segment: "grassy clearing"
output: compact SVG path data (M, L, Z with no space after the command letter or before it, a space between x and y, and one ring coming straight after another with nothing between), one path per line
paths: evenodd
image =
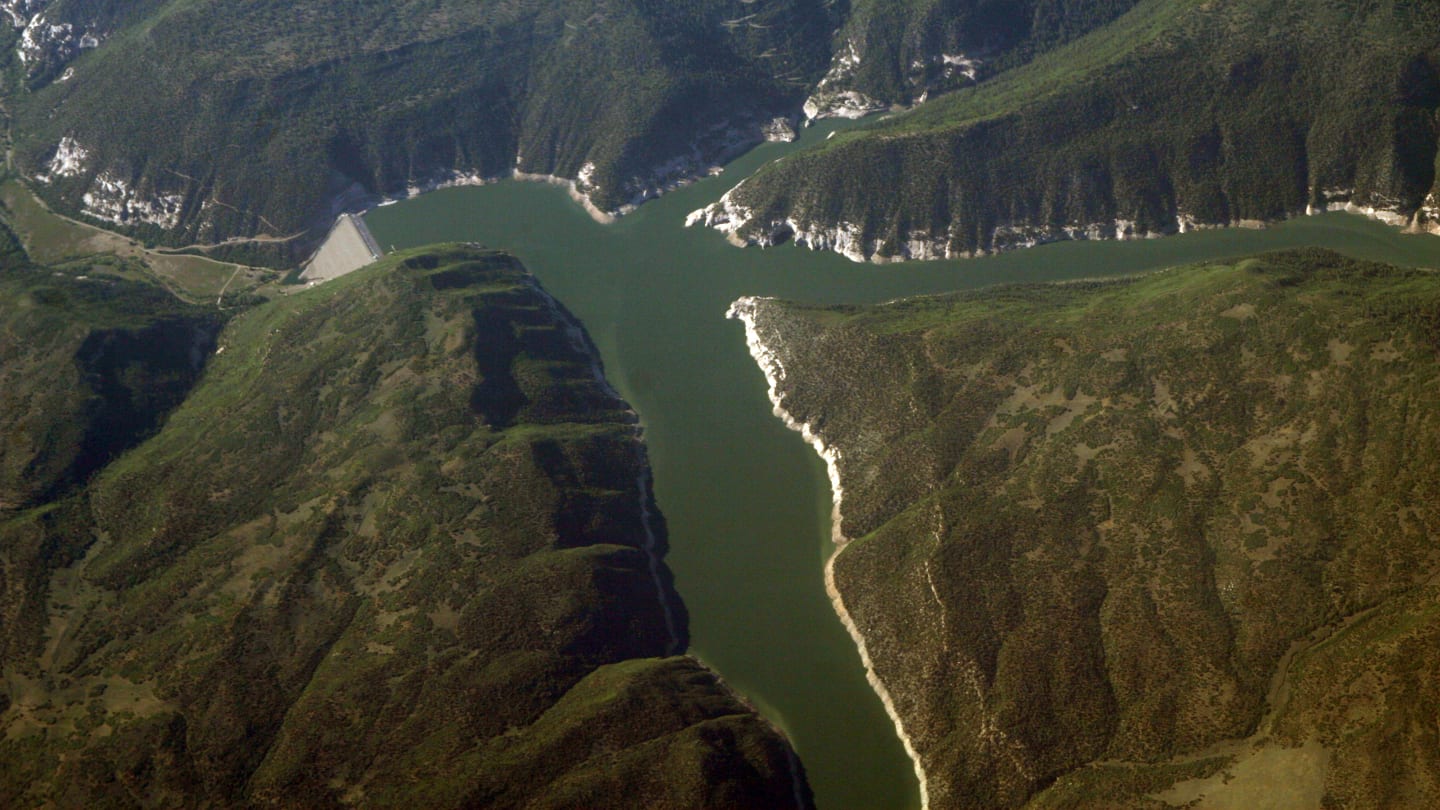
M6 220L20 238L26 250L34 260L43 264L60 265L78 272L122 266L141 269L183 299L192 303L215 302L223 290L227 296L238 297L251 293L270 295L280 275L276 271L221 262L201 256L177 254L150 250L129 237L64 217L53 212L20 181L12 178L0 185L0 200Z

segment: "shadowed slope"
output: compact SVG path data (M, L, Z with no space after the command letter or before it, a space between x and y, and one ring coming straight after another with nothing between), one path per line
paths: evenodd
M624 796L663 808L789 806L808 803L808 790L786 741L698 662L683 657L685 614L661 562L665 534L650 498L648 465L635 416L600 377L594 351L576 322L510 256L454 246L404 253L327 285L246 311L233 319L203 380L157 435L108 466L82 494L0 523L0 550L63 542L72 554L10 587L44 610L41 626L0 623L13 654L4 661L8 699L0 751L0 802L8 806L118 804L390 805L590 808Z

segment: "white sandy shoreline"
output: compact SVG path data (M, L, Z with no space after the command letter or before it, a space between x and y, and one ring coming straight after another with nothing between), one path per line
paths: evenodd
M922 810L928 810L928 786L924 768L887 689L876 673L864 638L848 611L834 581L834 563L848 542L841 529L843 490L839 469L840 451L817 434L808 423L799 422L783 408L778 390L778 383L785 379L786 372L776 353L766 346L760 335L755 319L757 304L764 299L745 296L732 303L726 313L726 318L740 320L745 326L747 345L752 357L760 368L767 382L767 395L773 407L773 412L790 429L800 433L826 464L832 495L832 539L837 548L825 564L824 574L826 590L836 614L856 645L869 683L881 701L913 765L918 782Z
M419 184L409 186L401 193L366 197L360 205L358 215L363 215L375 209L417 197L423 194L446 188L483 186L510 180L542 183L564 188L569 196L596 222L602 224L614 223L618 215L626 212L607 212L599 208L589 197L579 190L576 180L551 175L528 173L513 169L496 175L483 175L477 172L457 172Z
M602 224L610 224L614 222L618 214L623 214L624 210L614 213L603 211L591 200L589 196L580 191L576 180L567 179L553 175L528 173L515 170L508 179L512 179L528 182L538 182L558 186L564 188L570 197L586 211L595 222Z
M598 224L609 224L635 210L642 204L719 172L724 163L737 157L759 142L766 140L763 135L755 137L737 135L726 140L708 160L696 149L690 155L678 157L656 167L647 187L638 192L627 202L616 209L608 211L599 207L581 187L588 184L595 165L589 162L581 169L578 180L555 175L525 172L518 168L487 175L472 171L453 171L427 181L410 185L402 193L364 197L360 214L443 188L488 185L509 180L540 183L561 187Z
M771 247L787 240L811 250L836 253L856 263L881 265L915 261L931 261L981 258L1055 243L1079 241L1140 241L1199 231L1231 229L1260 230L1300 218L1339 211L1362 217L1399 229L1402 233L1440 235L1440 209L1428 205L1407 217L1396 210L1344 201L1308 206L1275 219L1242 219L1216 223L1200 222L1180 211L1174 229L1146 230L1133 221L1120 219L1062 226L998 225L993 231L993 247L962 251L952 250L950 233L911 232L894 253L881 253L881 239L864 240L860 224L841 220L825 224L793 215L764 222L757 220L754 210L737 202L730 196L744 184L743 180L714 202L689 213L685 226L701 225L721 232L730 243L738 247Z

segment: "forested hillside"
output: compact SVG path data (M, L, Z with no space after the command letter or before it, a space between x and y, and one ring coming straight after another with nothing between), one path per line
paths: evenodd
M653 807L796 807L810 804L803 773L787 741L704 666L685 656L687 617L662 559L666 538L636 417L602 379L595 352L579 325L508 255L445 245L404 254L321 287L235 313L217 337L217 316L78 275L22 266L0 277L0 344L24 374L6 378L0 509L0 807L260 806L597 807L622 794ZM180 341L151 336L190 324L197 338ZM110 444L93 451L86 440L99 430Z
M1134 0L906 0L854 0L836 39L833 63L807 103L806 112L813 115L849 115L922 102L931 96L984 81L1037 55L1108 23L1136 4Z
M10 0L3 5L17 26L10 59L8 102L17 162L57 208L167 243L210 243L237 236L322 234L336 208L443 182L476 182L520 172L564 178L600 211L615 213L696 174L764 137L785 137L804 112L818 116L908 104L1002 71L1120 14L1132 0L1084 2L965 0L836 3L808 0L654 2L650 0L481 0L359 0L343 3L208 0ZM304 240L263 246L278 263L315 244Z
M9 228L0 226L0 398L0 513L50 501L80 486L115 455L147 438L197 381L225 317L215 309L184 305L161 287L136 281L131 274L110 274L111 256L53 268L33 265Z
M1360 262L1322 251L1300 251L1166 271L1126 281L1009 287L867 307L811 307L757 299L739 303L777 368L780 404L836 454L844 493L842 530L850 540L832 561L834 580L925 768L932 807L1163 807L1201 799L1200 807L1418 807L1436 804L1440 772L1434 715L1440 710L1440 550L1440 422L1432 406L1440 379L1440 278L1433 272Z
M863 260L968 256L1059 239L1140 237L1214 226L1260 223L1314 210L1350 206L1403 226L1432 230L1440 226L1440 197L1435 194L1437 111L1440 105L1440 5L1402 0L1359 3L1337 0L1144 0L1114 22L973 88L963 89L765 168L705 213L704 219L746 241L767 244L789 239Z
M51 201L161 238L209 241L238 234L287 233L325 221L337 194L387 194L461 175L492 178L516 170L578 178L599 207L612 211L675 179L693 174L739 144L754 143L768 118L795 108L826 62L833 17L817 0L783 0L757 8L737 0L686 3L411 0L407 2L139 2L54 0L19 37L25 89L12 93L18 161L47 184ZM72 46L26 50L26 42L59 26L71 26Z

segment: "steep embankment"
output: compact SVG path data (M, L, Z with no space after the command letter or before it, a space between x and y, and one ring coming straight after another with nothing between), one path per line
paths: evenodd
M443 182L472 182L519 172L570 179L599 210L615 211L760 139L769 119L796 109L829 58L829 37L837 19L817 0L781 0L760 5L734 0L687 4L569 0L565 2L359 2L338 13L328 3L120 2L106 0L6 3L26 25L16 46L28 83L13 99L19 164L39 179L52 204L174 243L215 242L234 235L280 234L329 225L333 198L395 193Z
M1350 806L1425 806L1437 800L1436 709L1440 535L1440 425L1432 406L1440 383L1440 280L1435 273L1360 262L1313 250L1169 271L1130 281L1007 288L865 308L814 308L761 299L745 305L757 340L775 361L777 401L831 451L844 495L841 530L851 539L834 560L834 580L925 772L932 807L1127 806L1200 797L1247 807L1246 790L1289 791Z
M808 805L808 788L786 741L701 664L683 656L687 619L662 561L666 535L650 494L648 465L636 418L603 380L593 348L576 322L509 256L458 245L399 254L372 268L234 316L201 381L155 435L104 467L86 489L0 521L0 633L6 648L0 706L0 804L86 806L102 803L591 807L623 795L662 808ZM17 556L28 548L64 551Z
M787 239L861 260L962 257L1059 239L1143 237L1199 228L1270 221L1318 209L1352 207L1398 225L1430 230L1440 227L1440 196L1436 195L1437 110L1440 106L1440 11L1434 4L1393 2L1359 4L1316 0L1145 0L1115 21L1018 69L770 165L697 217L745 242L767 244Z
M913 102L1003 71L1117 16L1135 0L1048 1L914 0L838 4L816 0L708 0L696 3L460 0L350 3L342 15L320 2L254 3L88 0L0 0L19 28L13 48L23 79L6 107L15 114L16 160L61 210L172 244L220 242L228 236L322 234L338 206L442 185L513 176L561 183L601 220L698 173L762 138L790 138L799 116L846 115ZM314 239L227 246L231 257L276 258L313 245Z
M806 101L803 112L809 117L854 117L896 106L913 106L946 92L987 80L1040 54L1106 24L1134 6L1138 0L1087 0L1080 2L1038 0L854 0L835 36L831 64Z

